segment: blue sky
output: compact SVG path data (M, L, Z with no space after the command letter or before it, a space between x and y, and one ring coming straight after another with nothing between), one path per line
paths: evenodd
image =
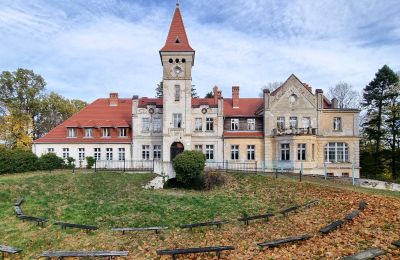
M223 96L231 97L231 85L240 85L242 97L257 96L260 88L270 82L286 80L292 73L315 88L327 89L340 81L346 81L360 91L373 78L376 71L386 63L396 71L400 71L400 5L398 0L309 0L219 0L181 0L181 8L191 46L197 51L193 76L193 83L202 96L216 84L223 90ZM175 5L175 0L12 0L2 0L0 11L0 70L14 70L19 67L32 69L46 79L49 90L55 91L69 98L79 98L88 101L107 96L109 92L119 92L121 97L142 96L154 96L154 88L161 79L162 71L158 51L165 42Z

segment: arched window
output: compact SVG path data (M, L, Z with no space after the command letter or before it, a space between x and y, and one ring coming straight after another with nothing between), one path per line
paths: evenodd
M349 151L348 144L347 144L343 142L331 142L325 145L325 161L328 162L349 162Z

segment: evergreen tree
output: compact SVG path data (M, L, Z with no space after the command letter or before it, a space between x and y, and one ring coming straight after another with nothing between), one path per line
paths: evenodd
M213 98L214 96L214 95L212 91L208 92L207 92L205 96L205 98Z
M163 96L163 82L161 81L157 86L155 90L156 90L156 98L162 98ZM197 92L195 88L195 85L192 85L191 88L191 94L192 98L198 98Z

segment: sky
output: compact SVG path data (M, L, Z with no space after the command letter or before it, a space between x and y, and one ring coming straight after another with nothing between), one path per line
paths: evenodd
M216 85L220 87L224 97L231 97L231 86L240 85L240 97L257 97L261 88L270 82L283 82L293 73L302 81L311 85L313 89L320 88L326 91L340 81L348 82L360 91L371 81L379 68L386 64L396 71L400 71L400 4L397 0L220 0L180 0L180 6L191 46L196 50L195 65L192 72L193 82L199 95L203 96ZM0 0L0 71L13 71L19 68L31 69L45 78L48 91L54 91L69 98L77 98L90 102L97 98L107 97L110 92L118 92L120 96L129 98L134 95L154 97L156 84L161 81L162 73L159 51L165 42L177 0Z

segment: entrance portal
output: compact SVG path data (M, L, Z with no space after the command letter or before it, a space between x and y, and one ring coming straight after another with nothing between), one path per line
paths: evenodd
M171 146L170 151L170 160L172 161L176 156L184 151L184 147L182 143L178 142L174 142Z

